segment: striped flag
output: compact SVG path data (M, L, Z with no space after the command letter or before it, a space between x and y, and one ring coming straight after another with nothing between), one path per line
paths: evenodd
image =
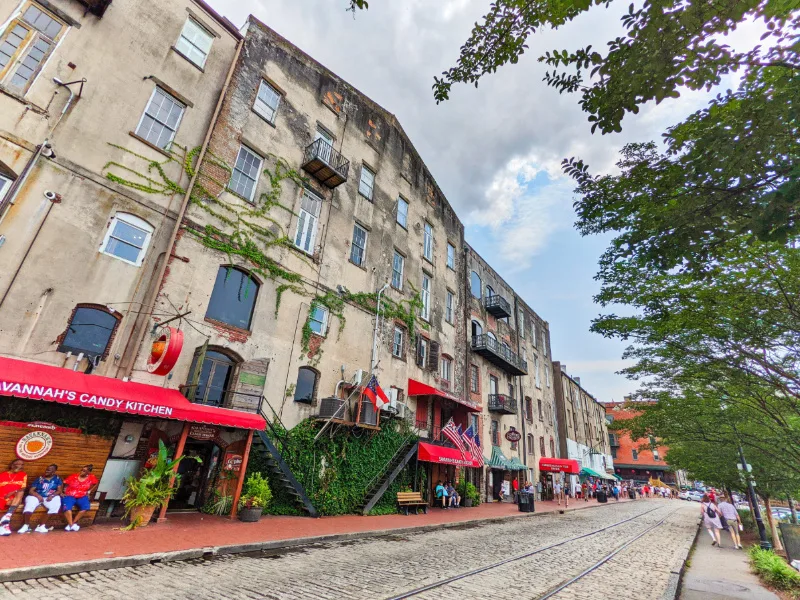
M476 432L474 436L474 443L476 450L476 454L473 454L473 458L475 458L478 462L480 467L484 466L485 463L480 442L479 434Z
M463 441L459 425L457 428L451 416L442 431L442 432L460 451L463 457L467 451Z
M469 426L462 436L464 441L467 448L472 456L474 460L479 461L480 450L475 443L475 436L473 426Z

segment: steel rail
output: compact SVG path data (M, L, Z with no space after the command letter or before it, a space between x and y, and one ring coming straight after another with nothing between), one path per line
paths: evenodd
M462 579L473 576L509 563L521 560L563 545L598 534L639 518L665 507L660 506L605 527L551 544L520 555L508 558L498 562L487 565L420 587L386 599L387 600L403 600ZM565 586L575 582L570 580ZM583 573L579 577L587 574Z

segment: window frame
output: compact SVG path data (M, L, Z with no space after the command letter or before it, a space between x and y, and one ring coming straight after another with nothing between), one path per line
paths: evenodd
M423 258L433 264L433 246L434 244L433 227L428 221L424 221L423 228Z
M638 450L634 448L630 451L632 452L631 457L632 455L632 460L637 461L638 461L639 455Z
M455 300L455 294L451 290L447 289L446 292L445 315L445 321L450 324L454 324Z
M526 442L527 440L527 454L530 455L534 455L535 457L534 439L535 439L533 434L529 433L528 432Z
M252 110L260 117L270 124L275 125L283 94L266 80L262 77L260 80L259 85L256 91L256 95L253 103ZM277 102L274 109L260 99L262 87L266 87L275 94L277 98ZM265 106L273 112L271 118L266 115L259 106L259 103Z
M432 277L423 271L422 275L420 293L422 304L420 317L427 322L430 322L431 310L431 295ZM426 288L426 281L428 285Z
M392 275L391 284L393 288L399 291L403 292L403 283L405 263L405 256L395 249L394 252L392 262ZM397 259L399 259L400 265L400 269L398 272L396 268L397 263ZM395 275L398 274L399 283L395 285Z
M448 241L447 244L447 252L446 267L452 270L455 270L455 246Z
M490 434L492 445L499 446L500 444L499 421L495 419L492 419L490 425Z
M399 195L397 200L396 223L400 225L404 229L408 230L408 215L409 203L406 199ZM402 211L403 217L403 222L400 221L400 217L401 213L400 206L405 204L405 211Z
M453 362L452 358L448 355L443 354L440 358L439 365L439 375L442 380L452 383L452 368Z
M174 45L174 49L185 59L202 70L204 69L212 48L214 38L217 37L210 30L191 15L188 15L186 21ZM190 22L202 32L208 36L208 50L205 51L187 38L183 37L187 26ZM187 44L204 54L202 64L198 64L189 54L180 48L181 39L185 39Z
M392 342L392 355L396 358L403 358L404 337L404 331L402 327L395 325L394 328ZM398 333L399 335L399 342L398 339Z
M518 311L517 321L518 321L517 325L520 337L524 339L525 337L525 314L521 307Z
M350 254L349 259L352 264L361 268L365 268L367 244L369 231L366 228L355 222L353 228L353 233L351 241ZM356 242L356 233L360 231L363 233L363 246L358 245ZM354 259L354 253L357 248L360 250L360 261L356 262Z
M319 304L310 309L308 318L309 328L313 334L322 337L326 337L328 327L330 312L327 306ZM315 314L317 310L323 311L323 318L321 321L315 318ZM318 332L313 329L313 323L320 323L321 332Z
M103 352L93 356L100 356L101 360L105 360L108 357L122 319L122 315L117 311L101 305L90 303L78 303L73 309L71 313L66 327L63 333L59 336L57 350L59 352L71 352L77 354L83 353L87 357L92 355L88 350L66 345L67 338L74 321L80 310L91 310L102 313L114 318L114 325L111 329L107 339Z
M0 173L0 203L2 203L15 180Z
M473 298L482 299L483 287L482 280L480 276L476 271L472 270L470 276L470 292ZM477 287L479 294L476 296L474 292L475 290L475 282L477 279Z
M362 163L359 179L358 189L358 193L372 202L374 197L374 191L376 172L369 167L364 163ZM365 184L364 179L364 174L366 171L371 177L371 183L367 184L369 191L369 196L362 191L362 184Z
M474 364L470 364L470 393L480 394L480 370L478 366Z
M294 247L305 254L310 256L314 256L314 252L319 221L323 199L310 189L304 187L301 199L301 205L298 213L298 219L293 242ZM313 215L302 206L303 200L307 195L309 200L314 202L318 211L316 215ZM308 230L308 217L312 218L314 222ZM310 246L309 250L304 249L304 245ZM298 236L301 242L305 241L305 244L298 243Z
M111 218L107 226L106 232L99 248L99 252L106 255L134 266L139 267L143 264L154 230L152 226L144 220L137 216L130 213L122 212L117 212ZM142 245L139 249L139 253L136 261L131 261L107 250L108 245L110 240L117 239L130 246L135 246L135 245L113 235L116 225L120 221L145 233L145 238ZM0 199L2 199L2 189L0 189Z
M293 401L299 403L313 405L316 400L320 377L320 373L316 368L305 365L298 368L298 373L295 385L295 391L293 395ZM302 372L307 372L305 371L312 373L314 377L313 384L310 397L307 399L303 398L298 400L297 394L299 389L299 380Z
M254 197L256 193L264 161L263 157L253 150L244 144L241 144L231 171L231 176L225 189L242 199L255 206L255 201ZM258 160L255 180L251 179L250 175L238 168L239 159L243 152L250 155ZM251 191L248 198L231 187L235 173L239 172L241 176L253 182Z
M157 85L155 85L148 100L137 125L134 131L137 137L165 152L169 153L171 147L175 140L178 131L182 122L183 117L186 113L187 105L164 89ZM160 92L176 104L181 107L181 112L175 126L174 130L151 115L148 114L148 110L155 97L158 92ZM158 123L168 130L173 132L166 147L162 147L148 139L146 135L142 135L141 128L146 116L150 117L154 121Z
M256 279L249 271L232 265L220 265L216 274L206 310L204 315L204 319L243 331L251 331L256 306L260 292L261 282ZM209 315L214 297L214 293L217 289L217 282L222 271L236 271L247 277L253 285L255 289L252 304L250 308L246 327L236 323L231 323L220 318L219 315ZM227 274L223 282L227 279Z

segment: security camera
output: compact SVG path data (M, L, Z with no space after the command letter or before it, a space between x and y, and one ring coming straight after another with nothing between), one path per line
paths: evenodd
M56 200L57 196L56 192L50 191L49 190L44 192L44 197L49 200L52 201Z

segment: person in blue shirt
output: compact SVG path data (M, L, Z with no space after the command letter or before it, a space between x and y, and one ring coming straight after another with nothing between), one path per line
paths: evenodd
M442 480L438 480L437 485L435 489L435 493L437 500L441 502L441 506L444 510L448 508L448 494L447 490L443 484Z
M46 469L44 474L34 480L28 491L28 495L25 499L23 513L23 525L17 533L30 533L30 521L35 510L42 504L47 510L48 515L57 514L61 507L61 495L63 488L63 480L56 474L58 466L52 463ZM36 527L35 531L39 533L49 533L45 520Z

